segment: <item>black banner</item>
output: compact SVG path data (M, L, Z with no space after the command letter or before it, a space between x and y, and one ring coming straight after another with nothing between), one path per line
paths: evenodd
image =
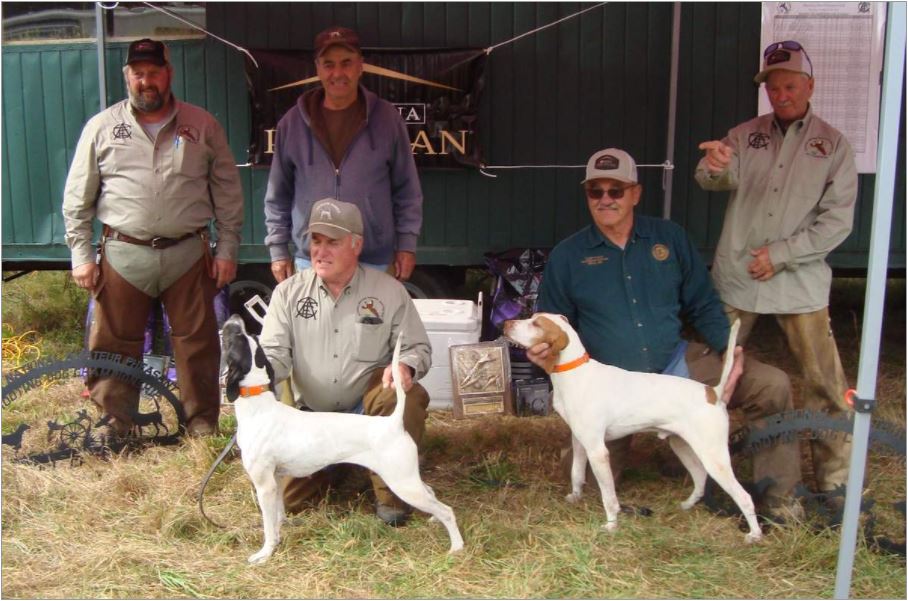
M427 168L478 167L483 160L478 135L479 98L482 90L486 54L481 49L403 50L373 50L363 49L364 71L361 82L365 87L396 106L408 127L412 149L417 166ZM312 51L251 50L258 66L246 59L246 74L252 100L252 137L248 150L248 160L255 165L270 166L278 120L295 104L301 94L321 84L317 78Z

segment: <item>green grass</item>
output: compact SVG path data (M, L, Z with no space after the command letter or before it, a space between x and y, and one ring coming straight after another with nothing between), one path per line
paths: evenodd
M38 271L15 279L2 285L2 316L4 340L32 331L36 333L40 343L42 357L60 358L83 349L84 330L89 294L74 284L69 271ZM3 276L8 277L9 273L4 271ZM4 351L4 362L8 358Z
M245 559L262 545L261 519L250 483L237 456L232 453L208 483L205 511L227 529L213 527L197 511L197 492L201 480L237 425L228 409L221 419L222 435L102 460L89 457L80 468L61 463L54 469L17 464L8 446L2 452L2 552L0 594L5 598L819 598L832 597L839 541L837 530L817 530L801 525L770 530L759 545L747 546L735 520L714 515L700 505L686 513L677 506L689 493L689 481L660 477L657 457L665 445L650 435L635 443L635 469L618 491L621 503L652 508L652 518L621 514L619 531L608 535L599 530L605 516L596 486L588 483L582 502L572 506L563 501L570 485L558 474L559 452L569 439L567 428L557 415L544 418L489 417L455 421L448 412L431 413L423 446L423 478L456 513L466 546L456 557L446 554L450 542L443 528L418 512L405 528L390 528L375 519L371 494L351 485L343 486L283 526L283 541L267 564L248 568ZM905 329L904 280L889 284L878 386L879 417L905 426ZM22 422L37 424L60 415L72 415L87 402L79 397L81 383L74 379L31 391L2 410L4 433ZM864 490L877 501L879 531L904 541L905 519L887 504L906 497L904 458L871 455ZM851 594L852 598L905 598L906 570L903 558L870 551L862 541L857 551ZM856 373L863 297L863 280L835 281L832 316L847 375L853 384ZM764 320L754 338L753 353L790 371L791 357L772 320ZM38 287L14 299L36 305L62 303L80 349L84 308L38 293L50 283L19 282ZM9 306L10 283L3 287L3 318L25 332L24 309ZM30 430L25 435L26 449L47 444L46 432ZM56 297L65 295L66 283L58 277ZM28 312L52 311L35 305Z

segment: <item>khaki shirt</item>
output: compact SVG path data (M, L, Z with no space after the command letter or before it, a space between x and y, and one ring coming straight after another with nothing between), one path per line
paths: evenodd
M63 211L66 230L65 239L71 249L73 268L96 259L92 244L92 223L94 218L129 236L145 240L160 236L175 238L202 228L214 218L218 237L217 257L236 261L243 219L243 193L234 158L222 128L212 115L199 107L175 100L176 110L154 140L150 139L136 119L128 100L123 100L91 118L84 127L75 152L64 190Z
M812 312L828 305L832 271L824 259L851 233L857 191L857 175L853 150L844 135L808 110L804 118L791 124L784 135L772 114L763 115L733 128L722 141L735 151L728 167L722 174L710 174L703 158L698 164L695 177L703 189L713 191L732 190L712 268L713 280L724 302L742 310L764 314L788 314ZM747 267L753 258L749 251L767 245L776 274L766 282L750 278Z
M281 282L273 291L260 339L261 344L274 369L276 381L281 381L292 373L293 389L301 394L296 402L315 411L349 411L360 402L375 368L390 364L398 333L403 332L400 361L415 369L414 381L426 374L431 366L431 348L425 328L409 295L402 284L384 272L359 266L350 282L336 301L313 269L306 269Z

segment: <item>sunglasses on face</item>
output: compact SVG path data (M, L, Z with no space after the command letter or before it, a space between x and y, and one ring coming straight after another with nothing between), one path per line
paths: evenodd
M636 186L636 184L631 185L619 188L611 188L607 189L599 188L586 188L585 192L588 198L592 200L599 200L603 198L603 196L607 194L612 199L617 200L623 198L626 190L628 190Z

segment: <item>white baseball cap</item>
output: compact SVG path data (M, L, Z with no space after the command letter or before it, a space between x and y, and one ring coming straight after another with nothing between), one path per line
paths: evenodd
M803 46L798 41L789 40L771 43L764 51L763 69L754 77L754 82L759 84L765 81L770 73L775 70L785 70L802 73L811 78L813 77L812 63Z
M589 159L586 168L586 176L581 185L591 180L608 178L631 184L637 184L637 171L634 159L625 151L613 147L595 152Z

